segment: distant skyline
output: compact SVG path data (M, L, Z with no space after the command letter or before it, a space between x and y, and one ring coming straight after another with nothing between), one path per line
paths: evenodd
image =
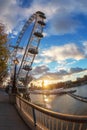
M87 1L85 0L78 0L80 1L74 0L48 0L50 1L44 0L0 0L0 11L1 13L0 18L0 22L6 25L6 31L9 35L9 38L12 38L11 42L14 44L16 43L16 39L24 24L31 15L37 11L41 11L45 13L46 17L46 26L44 30L44 37L41 41L39 49L39 53L36 57L33 66L32 75L36 78L40 79L41 80L49 80L57 82L58 81L74 80L78 77L83 77L83 75L87 74ZM25 38L24 41L26 40Z

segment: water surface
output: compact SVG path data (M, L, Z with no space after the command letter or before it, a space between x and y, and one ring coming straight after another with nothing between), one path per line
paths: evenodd
M29 95L31 96L31 98L32 102L46 108L51 110L57 112L68 114L81 115L87 115L87 103L83 102L73 98L73 97L70 96L66 94L60 95L50 95L34 94ZM87 85L83 85L83 86L73 88L71 89L75 89L78 90L74 93L77 94L81 96L86 97L87 97Z

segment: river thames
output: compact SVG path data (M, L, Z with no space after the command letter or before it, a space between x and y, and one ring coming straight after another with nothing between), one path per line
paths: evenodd
M83 102L72 97L67 94L57 95L50 95L34 94L30 94L31 100L32 102L36 104L51 110L56 112L68 114L79 115L87 115L87 103L85 102ZM87 97L87 85L82 85L84 86L75 87L70 89L74 90L76 89L77 91L73 94L81 95L79 96Z

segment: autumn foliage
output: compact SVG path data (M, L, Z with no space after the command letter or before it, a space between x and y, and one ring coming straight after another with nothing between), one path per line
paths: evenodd
M6 72L7 68L7 63L9 54L7 46L7 44L6 44L8 39L7 36L6 32L5 34L5 29L4 25L0 23L0 80L2 80L2 79L6 73L7 71Z

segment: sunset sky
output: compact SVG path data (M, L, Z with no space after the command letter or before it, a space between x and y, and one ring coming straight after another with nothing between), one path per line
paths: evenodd
M41 41L39 49L39 53L35 59L33 66L32 75L36 78L49 80L56 81L75 80L77 76L78 77L82 77L83 75L87 74L87 22L87 1L85 0L0 0L0 22L5 24L6 28L6 32L8 33L12 43L15 44L18 35L22 28L24 24L31 15L37 11L41 11L45 13L46 17L46 26L44 29L44 37ZM25 38L24 41L26 40Z

